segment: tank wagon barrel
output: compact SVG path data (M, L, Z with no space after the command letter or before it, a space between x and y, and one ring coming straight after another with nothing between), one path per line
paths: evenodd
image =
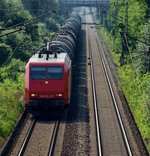
M77 42L78 34L81 28L81 20L80 16L76 16L69 18L66 22L64 26L60 28L56 35L53 39L51 43L54 45L56 45L58 49L59 49L63 50L61 51L67 53L69 55L70 59L73 59L74 55L74 53L76 46Z

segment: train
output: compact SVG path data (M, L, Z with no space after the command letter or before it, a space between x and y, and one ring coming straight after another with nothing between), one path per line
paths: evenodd
M81 29L81 18L78 14L68 19L65 24L61 27L51 41L46 44L41 50L36 53L31 57L26 65L25 70L25 107L30 111L54 110L54 108L58 108L62 109L70 103L71 95L72 73L72 63L74 56L76 52L76 48L78 40L79 33Z

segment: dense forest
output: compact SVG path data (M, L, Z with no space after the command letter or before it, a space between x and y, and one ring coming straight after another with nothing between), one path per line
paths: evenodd
M116 67L117 67L121 82L120 89L123 90L126 97L128 101L136 122L148 147L149 152L150 150L150 17L149 19L150 13L150 1L146 0L132 0L128 1L120 0L110 0L110 4L109 9L105 7L101 7L101 15L99 16L100 20L99 20L101 25L100 29L104 36L113 53L112 53Z
M58 30L60 26L64 21L63 17L59 16L59 10L57 4L55 0L21 0L1 0L0 3L0 74L0 120L0 145L3 143L4 139L11 131L13 129L20 114L24 108L23 94L24 90L24 74L25 65L30 56L35 52L41 47L45 45L46 41L50 41L50 40L54 34L54 32Z

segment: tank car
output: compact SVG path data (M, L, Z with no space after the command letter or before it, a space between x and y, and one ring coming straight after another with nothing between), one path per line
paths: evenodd
M45 47L40 51L32 56L28 62L26 66L25 73L25 95L26 107L30 110L36 111L47 110L59 107L63 108L65 105L69 104L71 95L71 79L72 61L73 57L74 59L75 50L77 42L78 35L81 28L81 19L78 15L74 17L70 18L63 27L61 27L54 37L51 42L47 43L47 46Z

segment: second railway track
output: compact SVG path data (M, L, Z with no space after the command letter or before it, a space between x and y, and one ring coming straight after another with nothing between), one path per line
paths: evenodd
M96 127L97 141L98 145L97 146L99 156L104 155L128 155L133 156L132 152L126 133L117 104L117 102L111 85L111 81L109 77L105 63L103 59L103 50L101 46L95 29L93 29L94 27L87 25L87 35L88 39L89 53L91 65L91 76L92 82L94 110L96 115L95 116L96 122L95 122L97 126ZM87 16L87 24L88 22L92 23L93 21L91 16Z
M99 58L101 59L105 73L106 78L108 83L109 88L113 101L113 102L115 109L117 115L118 121L120 125L121 130L124 140L128 153L129 156L132 156L133 155L132 152L129 141L127 135L123 122L122 118L121 117L119 109L117 103L113 89L110 78L109 77L105 62L104 61L103 56L104 54L103 49L100 42L99 43L98 37L96 33L94 33L95 37L95 38L99 52ZM101 54L100 52L101 50Z

